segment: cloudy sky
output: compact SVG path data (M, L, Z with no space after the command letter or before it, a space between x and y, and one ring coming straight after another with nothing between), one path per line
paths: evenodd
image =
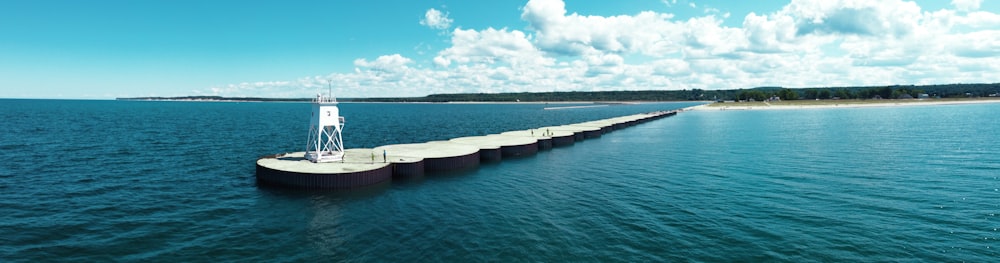
M156 1L105 0L96 1L38 0L34 1L0 1L0 98L111 98L123 96L169 96L202 95L274 97L308 97L331 86L338 97L386 97L419 96L436 93L631 90L728 89L767 86L799 87L908 84L1000 83L1000 1L964 0L905 1L901 0L795 0L787 1L655 0L592 1L582 0L455 1L451 0L292 1L200 0Z

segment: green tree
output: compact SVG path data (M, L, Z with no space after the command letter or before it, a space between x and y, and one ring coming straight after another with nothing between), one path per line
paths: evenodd
M799 96L797 92L793 90L789 89L781 89L778 93L779 98L783 100L795 100L799 99Z
M763 92L758 90L750 90L746 91L742 91L738 97L739 100L747 100L762 101L766 100L767 96L768 95Z
M818 91L814 89L806 89L804 92L804 99L811 100L816 99L818 95Z
M882 87L877 89L877 96L878 94L881 98L886 99L892 98L893 89L892 88L887 86L888 87Z
M817 96L819 96L816 98L823 99L830 99L831 95L831 91L825 89L820 91L819 92Z
M834 96L843 99L852 99L853 97L850 91L846 89L839 89L835 92Z

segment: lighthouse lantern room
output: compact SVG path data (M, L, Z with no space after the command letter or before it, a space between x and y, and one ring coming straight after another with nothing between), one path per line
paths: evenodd
M314 163L321 162L343 161L344 149L341 134L345 119L339 115L339 111L336 100L333 96L325 97L319 94L313 102L308 140L306 148L306 158Z

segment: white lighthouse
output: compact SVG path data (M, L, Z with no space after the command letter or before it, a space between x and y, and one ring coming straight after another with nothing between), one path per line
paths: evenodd
M341 134L345 119L339 115L338 103L334 97L324 97L319 93L313 102L310 128L306 150L306 158L313 162L329 162L342 160L344 155L344 149Z

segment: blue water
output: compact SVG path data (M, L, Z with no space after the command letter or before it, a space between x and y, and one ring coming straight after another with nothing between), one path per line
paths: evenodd
M596 261L875 261L988 262L996 260L1000 223L1000 140L999 104L854 109L688 112L611 133L602 137L457 174L431 175L419 180L398 181L353 191L303 191L255 186L253 163L257 156L304 149L309 105L293 103L250 103L0 100L0 261L354 261ZM642 104L551 111L538 104L344 104L340 107L347 120L344 137L347 148L426 141L585 121L686 106L691 103Z

